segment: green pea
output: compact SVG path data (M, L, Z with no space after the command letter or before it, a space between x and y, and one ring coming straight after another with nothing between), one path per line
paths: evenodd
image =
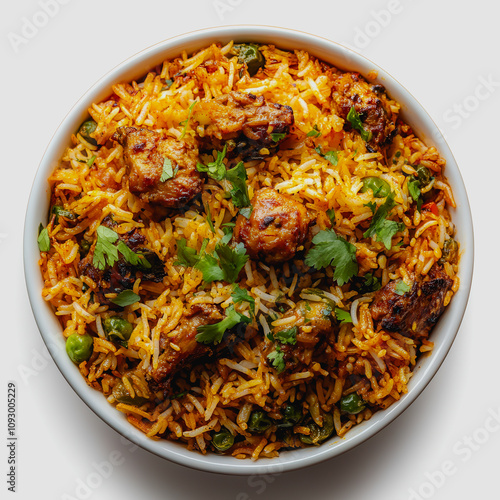
M94 133L97 127L97 123L91 119L83 122L79 128L78 133L89 143L97 147L97 141L90 134Z
M292 427L298 424L302 420L303 416L302 412L301 405L294 403L288 403L282 411L283 419L278 425L278 426L283 428Z
M212 443L215 448L219 451L226 451L233 446L234 442L234 437L227 429L223 427L220 431L213 434L212 439Z
M126 320L118 316L113 316L105 319L103 324L104 330L108 339L120 343L128 341L133 330L133 325Z
M271 427L273 423L271 419L267 416L265 412L261 411L254 411L250 416L248 423L248 428L251 432L258 433L262 433Z
M341 398L340 403L340 407L341 411L351 414L356 414L364 410L366 406L362 398L356 393L352 393L348 395Z
M309 424L305 426L310 429L310 435L300 435L300 440L305 444L318 444L322 442L328 438L332 435L334 431L334 427L333 416L330 414L323 414L323 427L318 426L314 421Z
M420 182L420 188L424 188L425 187L431 182L432 178L431 174L429 170L429 169L424 166L420 165L421 166L418 166L416 170L417 174L417 177Z
M88 334L81 335L76 333L69 336L66 341L66 351L69 357L74 363L78 364L89 359L92 353L93 349L93 338Z
M237 44L232 47L234 51L238 57L238 62L246 64L249 75L253 76L257 73L259 69L265 65L265 59L261 52L258 50L258 46L254 44Z
M390 194L391 190L390 186L385 180L378 177L371 176L363 178L363 186L361 189L362 193L372 190L374 197L378 198L382 198L386 197Z
M455 263L458 258L458 243L452 237L444 241L442 252L442 256L438 262L443 265L445 262Z
M136 394L132 397L125 386L122 381L118 381L113 388L112 393L116 401L120 403L127 404L135 406L142 406L149 399Z

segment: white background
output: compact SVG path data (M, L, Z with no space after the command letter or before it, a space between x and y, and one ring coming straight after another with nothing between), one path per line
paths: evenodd
M0 438L6 437L7 381L14 381L18 388L17 499L138 498L247 500L252 499L310 499L375 500L500 498L498 483L500 425L494 424L490 414L500 414L500 398L498 368L498 280L500 176L497 148L500 141L500 59L499 3L493 0L477 0L465 3L454 0L286 0L198 0L194 1L138 0L55 0L57 9L44 25L30 32L24 19L44 22L40 0L5 1L0 22L0 46L2 66L0 113L0 197L1 333L2 337ZM475 273L469 306L456 341L436 377L409 410L378 435L347 454L302 471L267 477L229 477L199 472L178 466L123 442L121 437L94 415L72 391L46 353L28 303L22 266L22 227L31 184L40 159L54 131L78 98L101 76L134 53L165 38L203 27L241 23L267 24L304 30L349 45L383 67L412 92L442 129L459 164L469 194L475 225L476 250ZM7 451L4 440L0 448L0 496L7 499ZM96 474L96 465L115 458L115 465Z

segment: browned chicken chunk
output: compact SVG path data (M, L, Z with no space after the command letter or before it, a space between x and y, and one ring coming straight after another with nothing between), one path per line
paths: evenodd
M293 258L306 237L310 221L307 211L303 205L289 196L281 194L271 188L262 188L254 194L252 201L252 212L249 219L242 215L238 216L234 230L234 240L244 244L249 255L254 259L262 259L270 263L277 263L286 261Z
M237 341L242 339L244 335L239 335L240 332L232 331L226 333L222 341L215 346L200 343L195 339L198 332L197 327L204 325L208 325L220 322L224 317L217 306L209 304L195 304L185 311L177 328L167 335L160 338L160 348L163 352L160 356L157 368L151 371L151 375L154 380L165 388L169 387L172 377L181 369L191 366L201 359L219 354ZM177 348L172 347L173 343Z
M164 138L160 133L143 128L139 129L132 127L119 127L112 137L124 147L124 160L129 170L129 183L130 191L137 195L143 200L150 203L162 205L171 208L180 208L202 191L203 178L196 168L198 157L198 149L190 143L172 138ZM170 164L172 177L161 181L165 160L169 160Z
M380 85L371 85L362 77L357 73L342 73L334 78L334 86L332 92L332 97L337 105L339 114L346 122L346 127L352 126L346 118L352 106L359 115L365 130L371 132L372 136L369 142L372 146L377 147L384 146L390 143L396 131L396 126L392 118L392 112L387 102L387 98L385 94L385 89Z
M225 141L231 139L235 141L237 153L242 155L246 159L261 159L275 151L280 140L287 134L294 121L293 111L289 106L273 103L267 103L263 97L237 92L232 92L213 99L200 101L193 109L193 118L201 125L206 126L205 134L210 137Z
M439 265L433 265L427 279L421 280L415 280L410 291L402 295L397 294L395 290L397 282L393 281L378 291L371 306L371 313L374 320L384 329L388 331L397 332L409 337L426 337L434 326L444 309L444 300L447 293L452 287L453 282Z

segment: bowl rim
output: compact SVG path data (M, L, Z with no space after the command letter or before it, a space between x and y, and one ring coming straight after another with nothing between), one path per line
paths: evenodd
M265 25L238 24L205 28L167 38L133 55L109 71L87 90L66 115L54 133L43 155L34 178L26 211L23 242L23 257L25 280L32 312L42 337L60 372L84 403L109 426L134 443L156 455L178 464L202 471L236 475L277 474L313 465L347 452L381 431L410 406L434 377L450 349L457 334L465 312L471 288L474 260L474 242L472 218L468 198L459 168L447 143L434 121L408 90L388 73L370 60L349 48L323 37L297 30ZM461 282L459 290L436 326L441 340L430 356L421 356L414 370L408 393L386 410L376 412L373 417L350 430L345 438L332 438L320 446L282 452L278 458L253 461L213 454L204 455L187 449L178 443L165 440L154 441L133 426L97 391L88 386L77 368L66 355L60 325L50 307L41 297L42 280L38 265L37 227L48 204L48 176L57 163L68 144L69 135L84 118L91 103L110 94L112 83L139 77L164 59L178 55L184 50L191 52L217 40L224 42L229 40L271 43L284 48L301 48L342 69L355 70L366 76L371 69L378 73L376 80L386 86L388 93L402 105L402 114L412 115L407 120L427 144L439 143L438 150L447 162L447 169L459 207L454 211L453 220L460 219L457 231L462 248L459 274Z

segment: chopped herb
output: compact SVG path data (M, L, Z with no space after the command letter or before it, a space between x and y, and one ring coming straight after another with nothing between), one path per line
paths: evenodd
M271 138L274 142L278 142L286 137L286 133L280 133L274 132L270 134Z
M207 206L206 204L205 209L207 216L207 222L212 233L215 234L215 228L212 219L211 211L210 206L207 202Z
M374 202L369 202L365 204L362 206L367 206L371 210L373 214L376 212L377 208L377 204Z
M317 126L317 124L316 124L312 127L314 128L307 133L307 137L316 137L314 138L321 136L321 132L319 130Z
M183 391L170 397L171 400L180 398L185 395L186 395L188 391Z
M39 229L39 235L37 240L39 248L40 251L44 252L48 252L50 250L51 242L50 244L50 239L47 228L43 228L43 224L40 224Z
M193 108L197 103L197 101L193 101L193 102L189 107L187 120L180 122L180 125L184 125L183 131L179 137L179 140L182 140L186 134L189 121L191 118Z
M296 336L298 332L297 326L293 326L293 327L279 331L274 334L274 338L282 344L286 344L295 345L297 341Z
M93 266L101 270L105 269L106 265L113 266L118 259L118 249L114 244L118 239L118 234L114 231L105 226L100 225L97 229L97 239L94 251L93 260Z
M169 88L173 85L174 81L171 79L167 79L166 78L165 83L168 89Z
M178 171L178 167L177 164L174 170L172 162L169 158L164 158L162 173L160 178L160 182L165 182L170 179L174 178Z
M128 247L124 242L125 241L120 240L117 245L118 251L122 254L126 261L134 266L138 266L144 269L150 269L151 265L147 259L142 255L135 252Z
M338 155L337 151L334 151L332 150L325 153L324 158L330 162L333 166L337 166L338 162Z
M224 233L224 234L223 238L219 241L223 244L227 244L230 240L231 241L233 234L233 228L235 227L235 223L226 223L221 226Z
M249 323L251 319L235 311L234 306L230 305L226 310L226 317L218 323L207 325L198 326L197 329L198 333L195 338L197 342L208 344L217 344L221 342L226 330L230 329L241 323Z
M239 210L239 213L246 218L249 219L253 210L253 207L251 206L249 207L243 208Z
M135 303L140 300L140 296L135 293L131 290L125 290L119 293L115 299L110 299L111 302L121 307L124 307Z
M97 158L96 155L94 155L90 157L87 161L87 163L88 167L92 167L93 164L96 158Z
M246 182L247 176L245 167L243 162L239 162L234 168L226 171L225 178L233 185L230 193L234 206L238 208L246 207L250 205L250 201Z
M408 180L407 186L408 184L408 190L410 195L414 201L418 201L420 197L421 193L420 188L420 182L417 178L413 177Z
M207 172L208 176L212 178L217 181L220 181L225 178L226 172L226 168L223 160L225 157L227 149L227 143L222 151L218 151L216 160L212 162L209 162L206 166L201 163L197 163L196 167L199 172Z
M174 265L181 265L185 267L193 267L199 262L199 257L195 249L187 246L187 239L183 238L177 241L177 259L174 263Z
M331 265L335 268L333 278L341 286L347 282L353 276L357 274L358 270L358 266L356 258L356 247L338 235L332 230L323 230L314 236L312 241L313 246L306 255L305 262L308 266L314 267L317 269L325 268Z
M337 320L341 322L339 323L342 324L352 323L352 318L349 312L345 311L344 310L337 307L335 307L335 315Z
M234 304L242 302L248 302L253 315L255 314L255 298L251 297L246 289L242 289L236 282L233 286L233 291L231 295Z
M411 290L411 286L407 284L402 280L401 280L397 282L395 286L395 293L402 296L403 295Z
M389 213L395 205L393 191L387 197L385 203L378 207L375 212L371 205L370 207L374 213L371 223L368 230L362 235L366 238L371 237L376 237L376 240L381 242L385 245L386 249L390 250L392 245L392 237L398 232L404 230L405 226L403 223L399 223L391 220L386 220Z
M225 282L233 283L237 280L239 273L246 263L249 257L243 243L239 243L233 248L229 247L228 245L219 243L216 248L217 255L219 259L220 268L223 270Z
M372 133L364 128L360 117L353 106L352 106L347 116L347 120L349 121L353 129L357 130L360 134L362 138L365 142L369 142L372 137Z
M335 224L335 211L334 209L330 209L326 211L326 213L330 220L333 225Z
M215 281L222 281L226 278L224 272L220 266L217 258L210 254L206 254L201 258L197 262L194 267L198 268L203 274L203 280L208 283Z
M59 217L61 217L72 220L76 219L77 215L74 212L66 210L61 206L59 205L55 205L54 207L53 205L51 212L56 216L55 221L56 225Z
M276 346L274 351L268 354L267 359L271 362L273 367L277 370L278 373L282 373L285 369L286 367L284 359L284 354L280 347Z
M360 292L365 293L373 292L378 290L382 287L381 286L380 280L371 273L367 273L363 276L364 281L360 288Z

